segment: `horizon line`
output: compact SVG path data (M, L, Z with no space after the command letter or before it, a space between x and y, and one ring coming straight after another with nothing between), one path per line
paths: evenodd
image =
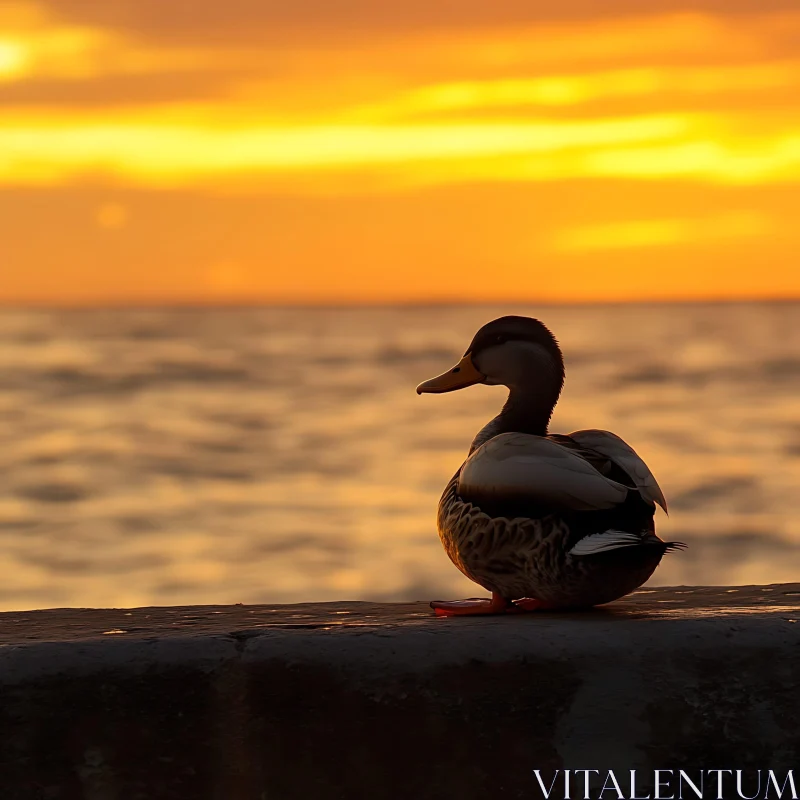
M101 311L105 310L134 311L166 310L171 311L228 310L352 310L378 308L412 309L511 306L565 307L673 306L730 305L768 305L791 304L800 302L800 295L791 296L679 298L652 298L616 300L544 300L522 299L478 300L409 300L360 302L356 301L290 302L232 300L219 302L196 300L127 302L111 300L104 302L78 302L72 303L46 302L19 303L0 300L0 312L27 311Z

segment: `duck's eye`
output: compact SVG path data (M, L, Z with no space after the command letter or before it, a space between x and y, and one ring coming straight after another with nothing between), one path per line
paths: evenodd
M503 335L499 335L495 337L495 342L497 345L501 345L507 342L507 337Z

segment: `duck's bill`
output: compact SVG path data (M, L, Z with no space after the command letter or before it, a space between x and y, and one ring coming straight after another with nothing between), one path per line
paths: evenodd
M486 376L477 370L472 361L471 354L467 353L456 366L436 377L422 383L416 388L417 394L428 393L444 393L467 387L485 381Z

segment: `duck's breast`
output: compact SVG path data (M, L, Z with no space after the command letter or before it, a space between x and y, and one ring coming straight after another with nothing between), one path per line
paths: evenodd
M569 533L566 523L558 514L549 514L540 518L492 516L458 494L458 472L448 484L440 500L437 523L439 534L446 552L455 565L469 578L490 591L496 591L507 597L531 596L533 587L541 588L557 584L564 574L566 558L565 546Z

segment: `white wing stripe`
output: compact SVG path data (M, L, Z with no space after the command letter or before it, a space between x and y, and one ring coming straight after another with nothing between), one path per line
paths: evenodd
M578 541L574 547L568 552L572 555L583 556L641 544L642 540L640 536L634 533L611 530L589 535Z

